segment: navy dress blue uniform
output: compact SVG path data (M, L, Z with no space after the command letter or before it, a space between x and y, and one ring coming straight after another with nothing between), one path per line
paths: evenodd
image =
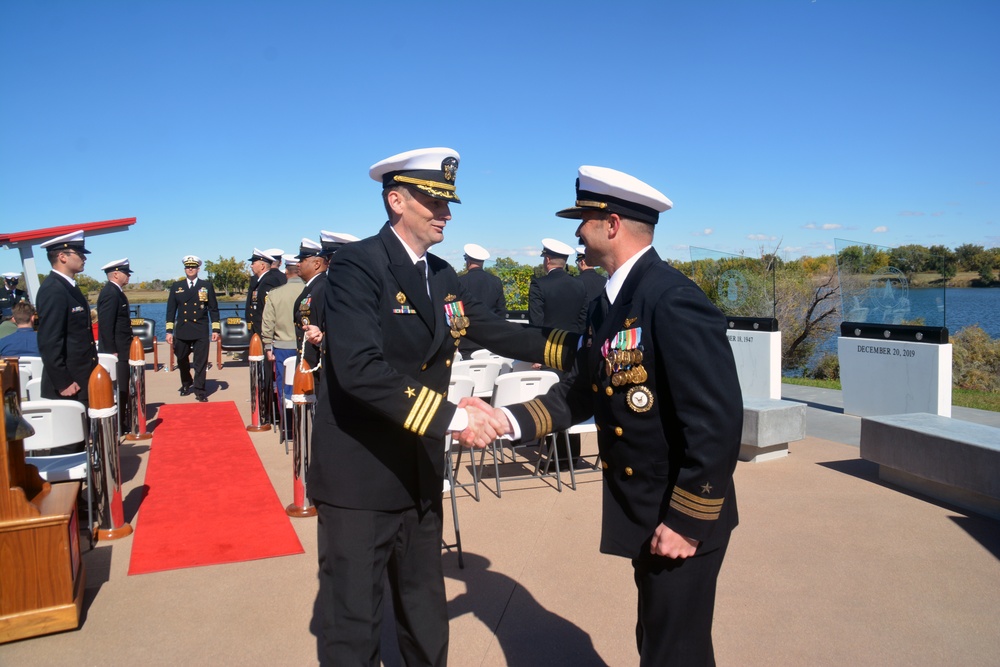
M529 287L529 302L528 317L531 324L539 326L554 327L579 333L583 332L587 309L586 290L581 282L577 280L562 268L555 268L545 275L531 280Z
M589 305L587 328L573 370L547 395L509 409L525 439L595 417L603 471L603 512L600 551L632 559L639 600L636 636L642 665L714 665L711 632L717 578L738 514L732 477L740 449L743 409L739 381L728 337L726 318L694 283L660 259L652 246L651 226L672 203L660 193L629 175L601 167L580 167L576 207L558 212L559 216L584 220L576 233L622 272L614 287L618 291L610 305L607 291ZM680 543L676 558L658 555ZM618 234L612 239L607 230L618 224Z
M130 304L127 296L121 287L109 279L100 292L97 302L98 326L98 352L117 355L116 371L119 399L119 408L120 422L125 432L129 424L128 405L128 389L130 378L129 357L133 335L131 327ZM109 273L118 269L131 273L127 261L117 265L109 265L104 269Z
M585 300L588 305L596 298L600 296L608 280L591 267L580 272L578 278L584 285L586 292Z
M272 268L257 277L256 283L251 285L248 293L245 311L245 316L251 335L255 333L260 334L263 314L263 308L267 293L272 289L286 284L287 278L278 268Z
M170 286L166 314L166 332L172 334L181 382L182 394L192 390L198 397L204 397L207 364L211 334L219 332L220 326L218 304L212 282L197 278L192 288L186 280L176 281ZM193 351L193 378L190 356Z
M303 327L310 324L318 325L326 331L324 300L329 276L324 272L314 276L305 286L295 303L294 309L295 327L297 343L297 350L304 352L303 356L311 368L317 368L323 346L307 343L303 351L304 334Z
M88 387L90 376L98 362L89 305L81 290L56 271L52 271L42 283L37 296L38 328L38 345L43 364L41 395L47 399L61 399L68 398L88 404ZM75 396L62 396L58 393L75 383L81 388Z
M500 353L563 367L576 349L578 338L564 331L538 329L505 322L467 294L450 264L428 252L426 281L388 223L377 235L342 247L331 260L326 296L326 372L319 387L307 488L319 512L320 590L325 650L336 664L353 664L346 655L378 655L378 634L368 634L381 620L381 581L370 580L387 567L392 586L403 655L408 664L443 664L447 656L447 620L440 555L444 436L457 408L446 399L454 351L462 335ZM408 549L370 544L381 521L401 521ZM463 311L467 322L446 319L446 308Z
M501 279L479 267L470 267L467 272L459 277L459 281L471 298L480 302L496 315L500 317L506 317L506 304ZM466 357L474 351L481 348L467 337L463 337L459 349Z

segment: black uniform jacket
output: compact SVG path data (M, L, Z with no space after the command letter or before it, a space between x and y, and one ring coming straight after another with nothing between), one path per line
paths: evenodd
M98 363L88 302L78 287L72 285L62 276L53 270L39 288L37 299L37 311L39 319L38 344L43 366L41 393L44 398L60 399L59 391L66 389L75 381L82 390L72 398L84 401L88 400L88 386L91 373Z
M529 322L534 325L560 328L576 332L583 332L587 311L586 290L583 284L561 268L551 270L547 275L532 279L529 288Z
M463 287L469 295L482 303L496 315L504 317L506 313L506 304L501 280L496 276L480 268L469 269L465 274L459 276L459 280ZM462 352L475 350L481 348L464 336L459 348Z
M132 338L131 320L129 310L129 301L123 290L109 280L102 289L97 300L98 324L98 337L99 353L118 354L119 360L128 359Z
M303 289L295 303L293 315L295 324L297 352L302 350L304 335L303 326L312 325L318 326L325 331L325 294L328 282L328 277L326 272L315 276ZM304 356L311 368L316 368L321 354L322 344L318 346L310 343L305 345Z
M604 490L601 552L633 558L648 554L650 539L660 522L684 536L702 541L699 551L706 551L721 543L739 521L732 478L740 447L743 411L741 393L724 317L693 282L665 263L650 249L636 262L609 312L602 319L602 298L591 303L584 342L572 372L544 397L510 408L527 439L595 417L603 469ZM621 364L619 371L641 365L647 377L641 381L627 379L616 386L608 372L603 345L624 330L636 338L641 328L641 363Z
M261 274L254 285L253 280L248 292L245 313L245 318L251 334L255 333L260 334L263 314L263 309L267 292L286 283L288 278L279 269L273 268Z
M169 291L166 314L166 331L182 340L193 340L210 337L209 323L211 320L211 333L220 331L219 311L215 292L212 283L198 278L193 288L188 287L187 280L178 281L172 284Z
M482 345L503 354L560 368L570 363L580 337L563 332L507 323L464 292L452 267L442 259L427 253L430 297L425 280L388 224L377 235L342 247L332 259L326 295L326 347L323 376L318 391L311 459L307 479L310 497L340 507L388 511L417 507L426 508L441 502L445 432L457 408L446 399L457 340L446 320L445 304L462 308L469 321L464 333Z
M600 274L594 269L590 268L580 272L578 279L584 284L586 292L586 301L588 305L592 301L599 296L606 286L607 278Z

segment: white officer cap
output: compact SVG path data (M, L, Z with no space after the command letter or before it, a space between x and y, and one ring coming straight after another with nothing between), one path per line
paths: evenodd
M556 239L549 238L542 239L543 248L542 255L566 258L575 252L573 247Z
M3 278L8 281L13 280L19 280L21 274L13 272L7 272L2 274Z
M194 268L202 266L202 261L199 257L192 255L187 255L182 259L183 265L187 268Z
M412 150L389 157L371 166L369 173L373 180L382 182L384 188L400 184L408 185L433 198L461 204L456 191L455 183L460 157L456 150L443 147Z
M289 254L282 254L282 260L286 266L296 266L299 264L299 260L297 256Z
M319 243L307 238L302 238L300 244L299 253L296 257L300 260L316 256L320 256L325 254L324 248Z
M84 242L84 234L83 230L78 230L73 232L54 238L41 244L41 247L49 251L74 250L84 254L90 254L90 251L85 249Z
M577 261L585 258L586 250L585 246L577 246L575 250L577 254Z
M128 258L123 258L121 259L115 260L101 267L101 269L107 273L114 271L119 271L128 275L132 274L130 267Z
M603 210L609 213L615 213L628 218L656 225L660 213L670 209L672 205L671 200L654 188L632 176L610 168L593 166L582 166L578 169L576 206L561 210L555 214L560 217L574 219L581 219L584 210Z
M490 258L490 253L484 248L477 244L471 243L465 245L463 249L465 255L469 258L480 262L484 262Z
M251 263L258 261L265 261L269 263L274 263L275 260L273 256L268 253L257 248L254 248L252 255L247 261Z
M283 250L278 248L265 249L264 253L272 257L276 262L280 258L285 254Z
M328 255L332 255L337 250L345 244L361 240L357 237L348 233L331 232L321 229L320 236L322 246Z

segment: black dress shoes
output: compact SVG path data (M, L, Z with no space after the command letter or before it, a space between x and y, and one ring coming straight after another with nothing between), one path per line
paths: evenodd
M192 389L191 385L183 385L179 390L180 397L181 396L186 396L190 394Z
M204 394L198 394L195 399L199 402L208 402L207 396Z

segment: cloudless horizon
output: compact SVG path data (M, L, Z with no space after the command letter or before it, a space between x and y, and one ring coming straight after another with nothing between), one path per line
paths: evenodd
M833 254L835 237L880 245L1000 245L999 39L1000 3L991 1L721 0L654 2L429 2L239 1L11 0L0 4L0 233L131 217L138 221L128 232L88 238L87 275L103 280L100 265L127 255L137 282L181 276L183 256L248 258L254 247L295 251L302 236L317 240L321 229L367 236L376 233L387 218L368 166L397 152L429 146L451 146L462 155L456 186L463 203L453 206L444 241L431 250L459 267L464 243L476 242L497 256L537 265L543 236L576 245L574 222L553 215L573 203L576 169L585 163L616 168L648 182L675 202L656 227L655 245L662 257L687 261L690 246L757 256L762 249L789 258ZM0 249L0 271L21 271L17 251ZM37 269L47 273L45 254L35 247Z

